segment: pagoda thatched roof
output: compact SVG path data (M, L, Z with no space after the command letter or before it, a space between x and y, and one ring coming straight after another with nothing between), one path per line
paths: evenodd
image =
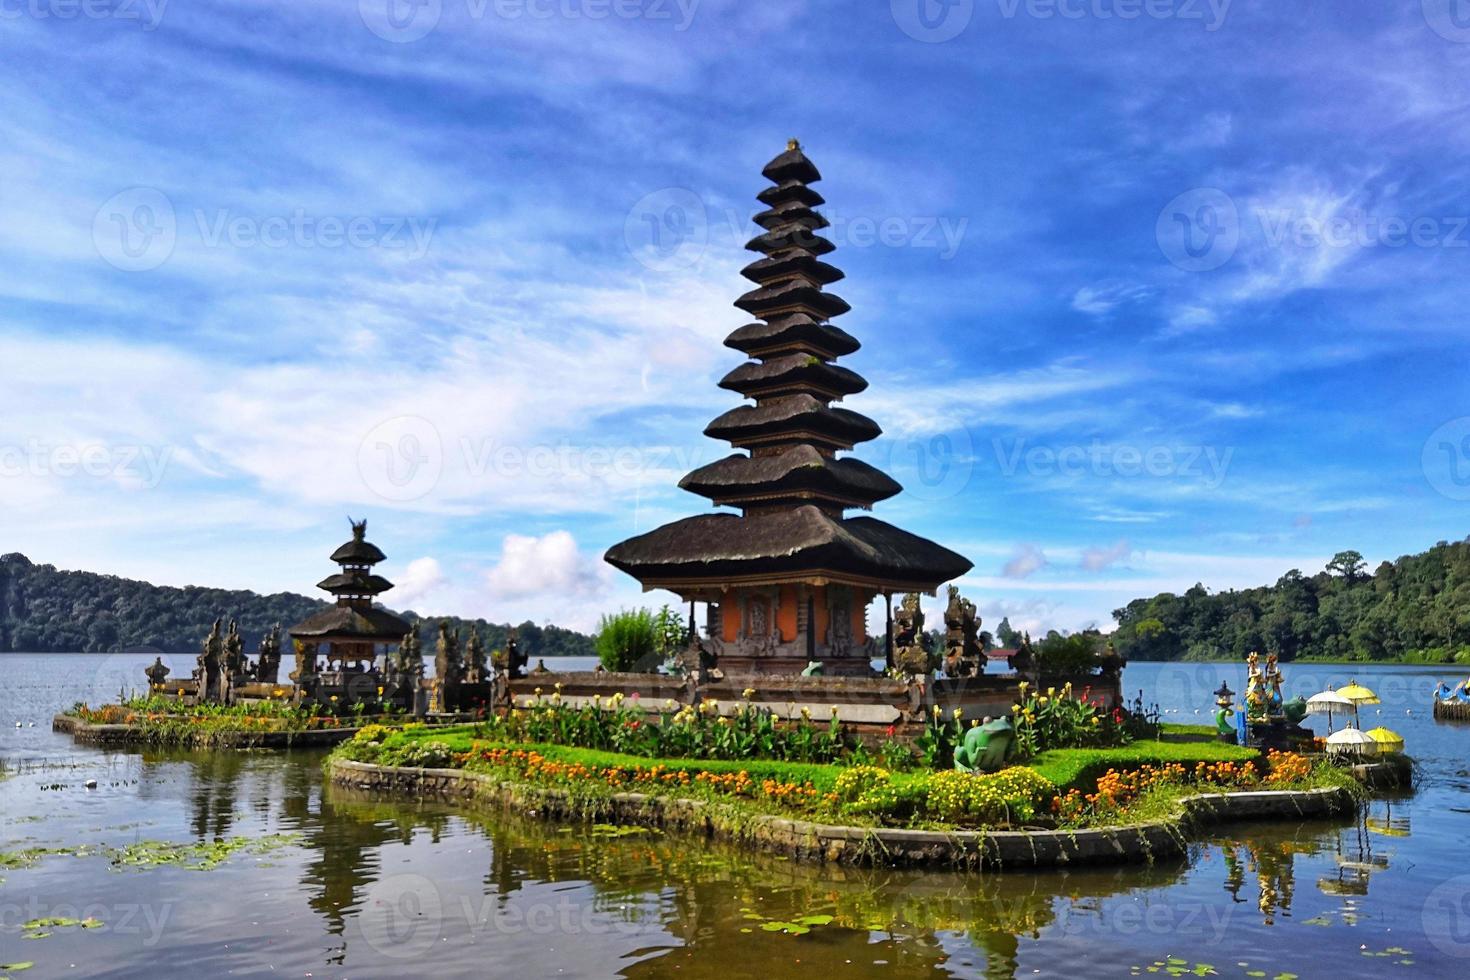
M810 207L816 207L826 203L822 195L799 180L786 180L776 185L765 189L757 194L757 199L769 207L774 207L787 202L797 202Z
M794 446L779 455L754 457L736 454L694 470L679 482L681 488L724 504L750 500L793 499L816 496L844 501L855 506L867 507L901 493L901 485L880 470L860 460L850 458L838 459L824 455L811 445Z
M380 608L359 609L346 606L333 606L318 612L302 622L289 628L288 633L293 637L311 640L340 639L395 643L410 632L412 627L400 617Z
M667 588L736 585L752 581L828 581L875 585L893 591L910 590L932 592L941 584L967 573L973 565L968 559L933 542L871 517L837 518L815 506L807 505L756 515L710 514L681 520L620 543L608 551L605 559L649 587Z
M390 590L393 586L391 582L379 575L348 572L343 572L332 575L317 584L318 588L337 594L375 595Z
M734 330L724 343L752 359L730 371L719 384L752 400L717 417L704 433L747 451L695 469L680 482L682 488L743 511L743 515L712 514L675 522L619 544L607 552L607 560L649 588L671 588L693 598L728 587L788 583L843 583L872 592L929 591L970 569L969 560L934 543L872 518L843 519L846 509L869 507L900 492L899 484L866 462L835 456L882 434L874 420L832 404L866 389L867 381L850 369L832 362L859 349L858 340L827 321L850 311L849 303L823 288L844 278L840 270L821 259L836 247L820 234L830 221L815 209L824 199L807 185L821 176L795 140L762 171L773 184L757 196L766 208L753 219L762 230L745 248L763 254L741 272L757 286L734 303L759 321Z
M725 345L752 356L790 351L808 351L831 357L850 354L860 349L860 343L843 329L804 314L794 314L763 322L751 323L736 329L725 340Z
M809 353L795 353L759 362L748 362L730 371L719 383L720 387L751 397L781 393L789 390L818 390L836 398L859 393L868 387L867 381L851 370L825 361Z
M386 556L381 550L365 539L366 527L366 520L359 522L352 522L353 538L338 548L332 553L330 560L336 563L346 565L373 565L385 560Z
M756 405L741 405L717 417L705 430L705 435L731 442L733 446L744 447L790 437L819 441L835 447L849 448L858 443L874 439L882 434L881 427L865 416L846 409L830 407L812 395L804 393L768 399Z
M795 140L785 152L776 157L763 168L762 175L778 185L790 181L806 184L814 183L821 180L821 174L815 166L806 156Z

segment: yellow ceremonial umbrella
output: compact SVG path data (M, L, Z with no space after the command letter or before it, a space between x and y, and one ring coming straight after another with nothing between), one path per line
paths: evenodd
M1365 704L1372 705L1381 704L1380 699L1372 690L1358 684L1354 678L1347 687L1338 689L1336 693L1353 703L1355 720L1357 719L1358 707Z
M1403 751L1405 744L1404 737L1384 727L1378 727L1367 732L1368 736L1378 743L1379 751L1383 753L1394 753Z

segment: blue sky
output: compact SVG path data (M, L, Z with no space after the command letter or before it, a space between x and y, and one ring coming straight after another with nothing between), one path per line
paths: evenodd
M681 473L729 451L700 433L735 398L714 383L739 360L720 340L748 318L733 308L763 164L796 135L822 170L849 329L866 345L846 362L873 384L848 402L888 430L860 453L908 487L875 514L965 552L976 568L962 583L992 627L1003 614L1027 628L1109 626L1112 608L1155 591L1256 585L1355 547L1375 562L1466 535L1470 472L1467 299L1470 264L1470 6L1459 0L1280 4L1263 0L910 0L763 4L697 0L234 0L7 0L0 4L0 389L1 548L53 563L161 581L310 592L352 516L367 516L399 588L389 601L421 610L591 627L599 612L640 601L636 585L600 562L609 544L708 505L674 487Z

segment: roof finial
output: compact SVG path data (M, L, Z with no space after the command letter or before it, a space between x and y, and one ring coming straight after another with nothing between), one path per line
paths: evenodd
M790 138L787 143L787 147L788 151L797 151L801 149L800 141L796 138Z

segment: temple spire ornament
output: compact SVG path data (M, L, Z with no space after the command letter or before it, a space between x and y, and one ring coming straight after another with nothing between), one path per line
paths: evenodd
M882 434L876 422L838 403L867 389L866 379L835 361L860 349L857 339L829 321L850 311L849 303L825 288L845 278L841 270L824 260L836 247L819 233L830 224L816 209L826 200L810 186L822 177L795 139L761 171L771 185L756 196L766 208L753 218L761 231L744 246L759 256L741 272L754 286L734 303L755 320L731 333L724 344L748 357L718 383L748 401L711 421L704 434L730 443L737 452L686 474L679 486L740 513L715 513L675 522L612 547L605 558L650 589L669 589L687 600L719 604L710 640L723 670L797 673L815 659L830 673L867 673L873 651L863 614L874 596L914 592L930 593L973 567L966 558L931 541L869 517L846 517L848 509L867 510L902 491L898 483L870 464L839 455Z

